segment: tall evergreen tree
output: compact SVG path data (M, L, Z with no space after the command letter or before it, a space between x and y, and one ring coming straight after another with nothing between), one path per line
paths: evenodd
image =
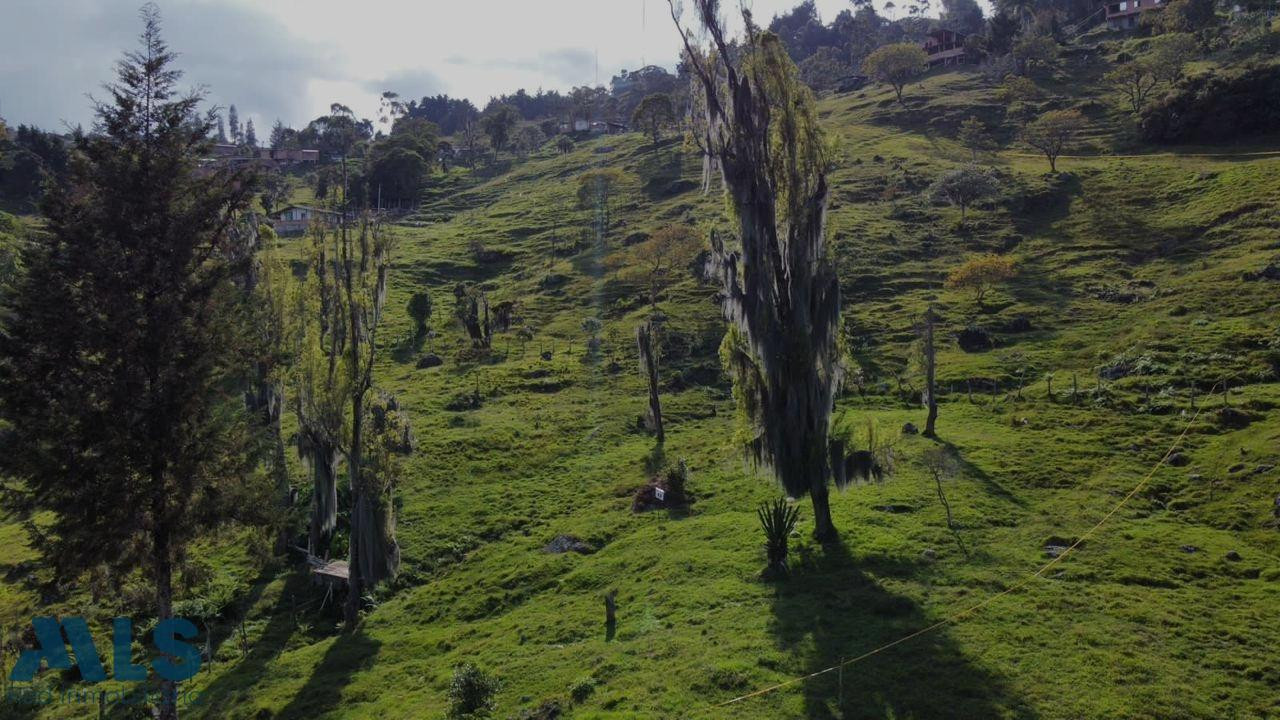
M49 511L52 522L35 541L63 579L72 579L88 568L110 568L118 581L139 570L153 583L157 618L173 616L173 574L193 537L236 516L237 510L265 505L255 493L264 483L244 482L247 424L240 392L244 385L244 335L234 280L248 256L232 229L251 198L250 178L196 171L215 121L196 115L199 93L181 94L174 88L182 73L171 66L175 56L161 39L158 9L144 6L141 44L120 61L117 80L106 87L111 99L96 104L97 132L77 136L75 158L64 186L52 188L43 206L47 229L28 255L28 274L5 304L0 346L0 415L12 428L0 470L19 480L19 490L10 500L22 512ZM176 703L161 701L160 718L177 718ZM162 694L172 699L175 683L162 681Z
M269 140L270 149L275 150L284 149L288 141L288 132L281 120L277 119L272 128Z
M245 125L244 138L244 144L250 148L257 148L258 144L254 124L252 119L248 119Z
M241 127L236 106L233 103L228 110L228 118L229 136L231 141L236 144L240 144L243 140Z

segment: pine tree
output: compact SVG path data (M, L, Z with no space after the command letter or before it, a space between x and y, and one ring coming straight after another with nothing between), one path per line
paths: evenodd
M228 110L228 123L230 136L230 140L235 144L240 145L243 141L241 126L239 120L238 112L236 107L233 103Z
M287 142L287 134L286 129L281 120L277 119L273 125L269 140L270 149L274 151L283 149Z
M254 124L252 119L248 119L245 125L244 143L247 147L256 149L258 145Z
M0 338L0 414L11 430L0 470L20 482L10 500L17 512L48 512L52 524L36 529L32 546L42 549L59 578L70 581L89 568L107 568L118 582L140 570L154 585L157 619L173 617L173 573L190 543L206 530L231 522L242 510L265 507L265 483L245 481L247 424L240 392L245 386L244 333L234 281L247 257L242 240L232 230L251 200L252 178L197 170L214 124L212 116L198 116L199 93L182 95L174 88L182 73L171 66L175 56L161 39L159 11L151 4L142 10L144 26L139 49L126 54L108 91L112 101L95 103L100 132L76 136L76 156L64 185L51 188L44 203L45 231L27 255L28 274L5 303L6 324ZM177 718L173 682L163 680L160 718Z

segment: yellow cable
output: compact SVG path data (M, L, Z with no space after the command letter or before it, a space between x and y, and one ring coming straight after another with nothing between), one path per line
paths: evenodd
M1130 492L1099 521L1062 552L1032 574L1002 591L980 602L917 631L838 664L710 706L710 709L725 707L742 701L769 693L809 679L835 671L868 658L949 624L957 622L969 616L1000 598L1025 587L1064 559L1111 518L1146 485L1167 460L1179 447L1193 423L1197 420L1202 410L1198 409L1188 422L1172 445L1149 472Z

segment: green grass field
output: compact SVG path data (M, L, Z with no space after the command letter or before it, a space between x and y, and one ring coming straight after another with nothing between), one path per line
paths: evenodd
M824 549L810 541L811 511L805 499L790 579L763 582L764 550L754 508L780 491L734 447L734 405L716 354L724 328L711 288L686 275L659 302L672 334L662 362L668 440L663 448L635 426L646 401L632 334L648 311L643 290L618 278L606 261L629 238L672 222L725 223L722 198L697 192L697 159L670 138L654 153L639 135L597 138L562 156L549 149L484 177L460 170L401 226L377 381L407 408L420 443L396 496L404 568L354 635L339 634L337 611L298 569L268 562L240 532L206 542L185 598L227 597L230 609L214 626L213 660L190 685L206 697L188 718L442 718L452 667L470 660L502 679L496 717L573 718L1231 718L1280 717L1280 530L1270 522L1280 483L1280 282L1243 279L1280 258L1280 156L1248 155L1277 145L1136 155L1111 101L1049 81L1046 105L1091 107L1088 157L1063 159L1058 176L1016 142L985 160L1000 172L1006 192L960 227L958 210L929 205L919 192L939 172L967 161L953 128L974 112L1011 137L1017 122L979 75L948 73L908 88L905 109L883 88L821 100L823 125L840 140L829 219L829 245L843 282L846 329L866 378L838 400L837 430L855 434L872 418L885 433L924 419L912 356L913 324L930 301L944 318L939 435L962 458L958 474L943 481L957 524L951 531L921 453L934 441L904 435L892 478L832 496L841 545ZM461 329L446 321L455 282L477 282L494 302L514 300L534 340L496 335L491 358L468 360ZM20 527L0 524L0 621L17 628L44 605ZM978 307L969 296L942 288L948 269L982 251L1013 254L1021 272ZM576 197L576 175L599 164L623 169L631 184L613 200L614 222L601 248ZM631 513L631 494L663 463L686 460L694 501L685 512ZM405 303L421 287L436 300L440 368L419 370ZM834 666L1014 588L974 614L845 667L727 707L717 703ZM1077 550L1040 577L1028 578L1050 559L1045 547L1079 539L1146 476L1189 426L1175 459ZM94 597L86 586L65 597L64 608L110 617L129 597ZM585 357L581 321L590 315L604 322L600 357ZM995 347L967 353L953 339L966 326L987 332ZM595 552L550 554L543 547L561 533L582 538ZM455 395L479 390L482 407L460 413L445 409ZM54 705L33 717L90 717L95 710ZM606 630L602 598L617 591L617 631ZM897 377L918 391L899 394Z

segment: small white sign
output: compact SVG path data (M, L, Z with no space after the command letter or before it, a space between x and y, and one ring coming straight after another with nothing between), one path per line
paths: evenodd
M655 488L655 496L657 500L661 501L665 501L665 490L661 488Z

